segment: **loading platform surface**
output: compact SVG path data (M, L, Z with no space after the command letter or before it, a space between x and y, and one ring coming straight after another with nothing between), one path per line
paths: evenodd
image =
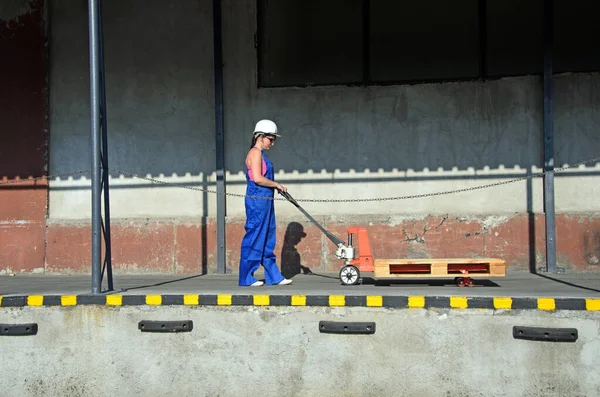
M341 285L337 274L300 274L293 277L294 284L285 286L239 287L236 275L208 275L186 276L151 275L114 275L114 291L105 291L107 283L103 283L103 294L91 295L91 277L87 275L30 275L0 276L0 307L47 306L69 306L91 304L118 306L135 305L208 305L227 306L231 305L286 306L353 306L403 308L468 308L501 309L588 310L600 310L600 272L553 274L534 274L523 272L509 273L504 278L474 279L474 288L458 288L452 279L394 280L377 281L365 276L362 285L348 286Z

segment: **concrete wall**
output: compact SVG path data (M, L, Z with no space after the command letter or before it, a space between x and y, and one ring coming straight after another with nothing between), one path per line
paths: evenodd
M184 181L199 183L203 174L215 168L212 50L212 2L207 0L171 2L166 7L163 1L129 1L104 2L105 57L110 166L128 171L155 176L176 174L183 177L188 172L191 176ZM50 171L55 174L90 168L88 23L86 3L57 0L50 3L51 27L51 108ZM143 216L200 215L202 210L202 196L150 188L148 184L115 180L113 195L113 210L116 217L134 215ZM90 183L55 182L51 190L50 218L85 218L89 213L89 191L80 188ZM175 206L171 205L173 199L185 201Z
M0 324L39 323L37 336L0 338L2 353L0 386L7 396L102 396L117 393L130 396L187 395L210 396L335 396L358 395L365 396L400 395L423 396L592 396L600 394L600 378L597 370L600 363L600 317L594 312L560 312L484 310L397 310L366 308L337 308L243 307L221 308L199 307L129 307L117 308L79 306L71 308L3 308L0 312ZM574 343L535 342L512 339L512 327L524 326L577 328L579 339ZM374 321L377 331L372 335L336 335L319 333L318 324L320 320L337 321ZM170 321L193 320L194 327L191 333L169 334L142 333L137 329L140 320Z
M225 153L228 193L244 194L243 162L255 120L266 117L276 120L283 136L269 155L278 169L277 177L296 198L317 199L371 198L423 194L481 185L540 172L543 163L541 78L529 76L488 81L402 86L283 88L257 89L257 65L255 44L256 12L254 0L225 0L223 4L225 103ZM128 0L104 3L110 167L190 187L214 190L215 169L211 0L169 2ZM527 214L543 214L542 179L536 179L447 196L379 202L340 203L304 203L306 209L325 223L338 227L343 238L345 227L356 220L378 234L378 227L400 233L430 219L472 219L480 231L493 219L519 219L518 225L505 228L499 235L519 239L519 247L506 246L502 240L473 245L461 242L457 249L449 249L463 229L454 229L433 249L417 245L405 252L401 241L386 241L375 255L390 257L412 252L475 256L491 251L509 257L515 268L533 267L544 262L544 246L532 243L543 237L543 218ZM111 211L119 230L128 236L114 258L117 268L177 272L178 267L193 272L214 268L213 219L216 214L215 194L163 185L111 173ZM56 0L49 3L50 27L50 174L59 174L89 169L89 96L87 18L85 3ZM599 165L592 165L556 175L556 206L559 214L558 239L566 251L559 252L561 266L594 269L600 256L598 186ZM559 75L555 79L555 149L557 166L596 157L600 151L597 133L600 117L600 73ZM38 268L86 271L89 267L89 231L90 203L89 180L79 177L54 179L50 183L46 260ZM235 269L244 219L243 199L228 197L228 266ZM321 257L318 266L335 271L337 263L321 251L330 243L314 230L305 249ZM287 202L276 202L281 235L292 221L307 224L301 213ZM154 266L145 259L148 246L157 247L153 258L165 258ZM180 251L195 258L192 265L179 266ZM570 220L572 216L582 219L574 236ZM180 240L181 225L189 232ZM388 234L373 238L389 240ZM576 239L576 247L565 242ZM158 223L161 229L148 229Z
M27 1L0 1L0 183L12 183L0 186L0 273L6 269L16 269L29 272L44 268L45 252L45 225L48 202L48 185L46 180L16 184L12 184L13 180L46 175L48 152L48 106L46 9L44 0Z
M257 89L254 35L256 28L255 1L224 1L225 152L230 193L244 193L243 161L256 120L266 116L278 121L283 137L269 154L279 171L278 179L287 183L296 197L321 199L397 196L441 191L483 184L542 171L542 97L540 76L479 82L380 87L334 87ZM183 1L164 8L160 2L145 4L132 0L105 4L105 38L111 167L175 182L213 188L215 162L212 53L212 13L210 1ZM53 174L89 168L89 115L86 10L65 1L55 1L51 6L52 24L51 154L50 167ZM387 203L354 204L350 206L306 204L314 214L383 213L504 213L542 211L541 179L536 178L529 190L525 182L448 198ZM600 112L600 77L597 73L556 77L556 150L558 166L596 157L600 144L594 137ZM154 186L142 180L114 179L113 210L116 217L215 216L214 198L197 192ZM51 219L86 219L89 215L88 192L80 188L87 183L52 183L50 214ZM558 211L598 211L599 207L591 198L599 189L586 178L562 175L557 183ZM243 205L239 198L228 199L228 216L243 216ZM296 214L294 207L281 206L279 214ZM598 173L593 167L577 174ZM572 190L582 191L574 198Z

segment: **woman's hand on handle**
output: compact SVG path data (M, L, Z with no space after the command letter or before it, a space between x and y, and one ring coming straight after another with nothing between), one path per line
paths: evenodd
M280 192L287 192L287 188L284 186L278 183L276 185L276 189Z

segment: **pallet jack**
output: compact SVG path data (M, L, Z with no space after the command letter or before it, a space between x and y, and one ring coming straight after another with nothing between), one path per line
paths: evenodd
M476 274L480 276L498 276L502 277L506 275L505 261L497 258L474 259L470 258L434 259L384 259L374 260L371 249L367 230L362 227L347 228L348 238L347 243L327 230L302 208L294 198L287 191L279 193L295 206L331 240L337 247L335 254L337 258L344 260L344 265L338 273L342 285L355 285L362 282L361 272L373 272L376 279L381 278L417 278L430 277L453 278L458 287L474 287L470 274ZM355 250L352 237L357 235L358 251L358 257L355 257Z

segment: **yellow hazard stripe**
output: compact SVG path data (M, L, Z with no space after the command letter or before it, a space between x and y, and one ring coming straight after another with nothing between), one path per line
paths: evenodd
M553 298L538 298L538 303L537 305L538 309L543 310L555 310L556 306L555 301Z
M600 310L600 299L586 299L586 309L590 311L596 311Z
M228 306L232 305L232 295L228 294L221 294L217 296L217 305L224 306Z
M61 305L64 306L75 306L77 303L77 297L75 296L61 296Z
M461 297L453 296L451 297L450 298L450 307L452 308L463 309L468 307L468 302L466 297Z
M121 306L122 304L122 296L120 295L108 295L106 298L106 304L109 306Z
M411 308L423 308L425 305L425 297L423 296L409 296L408 299L408 306Z
M183 302L184 300L184 305L199 305L199 297L198 295L186 294L184 297Z
M383 300L382 296L367 296L366 301L366 305L369 307L379 307L383 306Z
M27 305L30 306L42 306L43 304L43 296L39 296L33 295L27 297Z
M329 296L329 305L332 306L345 306L345 296Z
M291 298L291 305L294 306L306 306L306 296L302 295L293 295Z
M495 297L493 300L494 308L497 309L511 309L512 307L512 298L506 297Z
M266 306L270 305L270 296L268 295L254 295L253 298L253 304L257 306Z
M162 304L162 296L160 295L147 295L145 300L147 305L157 306Z

